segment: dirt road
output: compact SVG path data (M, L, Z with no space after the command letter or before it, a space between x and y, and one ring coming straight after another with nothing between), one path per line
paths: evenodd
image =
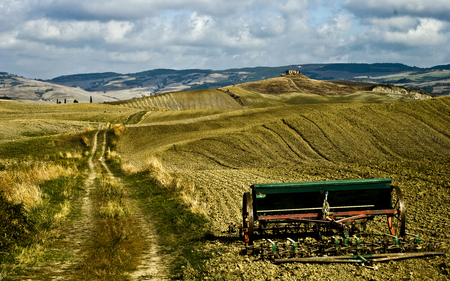
M81 210L79 218L64 222L59 228L54 230L57 234L54 238L57 243L51 241L52 248L44 251L64 253L71 258L66 258L62 261L50 260L28 268L22 275L13 277L17 280L89 280L97 278L108 278L112 276L119 279L134 280L168 280L168 273L166 264L159 254L158 239L151 221L142 211L137 203L127 195L127 191L124 186L124 205L130 210L127 216L114 219L105 219L100 216L102 206L97 199L101 188L101 183L107 181L115 181L120 183L121 179L114 176L105 162L106 140L106 131L95 131L91 144L90 154L88 160L88 169L84 187L85 192L81 200ZM119 251L112 250L113 255L118 255L118 257L111 256L97 257L95 251L99 251L105 245L96 245L100 242L96 238L103 229L117 229L118 225L125 226L129 240L139 240L138 243L123 243ZM100 263L95 264L99 258L113 260L120 259L128 255L133 255L132 265L123 269L116 276L114 268L107 268L117 264ZM134 249L132 245L139 245L139 250ZM111 243L107 243L106 247L113 247Z

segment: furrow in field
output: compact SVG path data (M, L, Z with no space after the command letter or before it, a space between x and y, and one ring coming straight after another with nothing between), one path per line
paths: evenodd
M195 184L197 192L201 197L202 202L206 202L207 213L210 218L213 230L219 235L228 230L229 223L241 223L242 217L241 213L242 203L242 193L249 191L250 185L260 182L266 182L270 179L253 174L251 170L214 169L216 170L188 171L182 171L180 174L183 178Z
M437 101L427 103L423 103L413 108L409 106L396 107L399 113L404 113L418 121L423 123L427 126L433 129L438 133L443 135L447 138L450 138L450 128L448 125L450 122L450 110L447 108L445 103L441 103Z
M319 156L323 159L330 162L332 161L324 154L318 149L316 149L312 142L306 137L305 136L305 131L303 126L299 126L298 121L299 120L292 120L282 119L283 123L287 126L292 130L296 132L300 138L301 139L302 139L309 149ZM302 128L303 129L298 129L298 128Z
M425 157L430 157L438 151L440 151L438 155L434 155L440 157L445 157L447 153L438 142L442 142L449 143L449 138L439 139L435 131L428 126L424 126L424 123L416 121L407 115L402 113L390 114L376 108L371 108L371 110L382 119L384 124L385 124L384 129L389 132L390 142L395 143L394 147L398 154L405 158L412 160L423 159L424 155L428 155ZM405 147L404 143L409 143L409 145Z
M295 151L287 141L278 133L274 130L270 128L266 125L262 125L262 127L268 130L274 137L272 138L277 139L278 139L281 144L286 147L298 158L302 160L306 160L307 159Z
M395 160L405 159L397 153L394 147L391 147L387 141L388 139L380 128L376 122L378 116L375 114L371 116L371 112L363 109L352 109L342 113L342 117L358 131L358 135L362 136L366 140L364 144L365 150L360 151L362 152L361 158L372 160L374 159L378 159L378 161ZM373 155L378 155L378 157L373 157Z

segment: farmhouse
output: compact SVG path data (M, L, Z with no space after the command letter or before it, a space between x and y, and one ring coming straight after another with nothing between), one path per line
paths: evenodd
M296 70L286 70L286 75L301 75L301 72Z

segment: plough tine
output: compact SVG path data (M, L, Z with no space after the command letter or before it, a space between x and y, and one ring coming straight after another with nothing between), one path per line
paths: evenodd
M444 252L421 252L419 253L388 253L384 254L362 255L333 256L317 257L296 258L286 259L275 259L274 262L277 263L290 263L294 262L313 263L348 263L381 262L385 261L402 259L422 257L433 256L437 256L444 255Z

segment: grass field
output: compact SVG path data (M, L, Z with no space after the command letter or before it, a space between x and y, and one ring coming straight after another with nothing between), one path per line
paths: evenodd
M48 105L11 101L0 101L0 143L34 137L54 135L66 133L74 133L83 131L86 127L93 127L97 128L99 123L124 123L130 115L139 111L135 109L111 107L110 105L100 104L56 104Z
M117 105L121 105L126 107L157 111L168 110L187 110L210 109L238 109L241 107L230 96L216 89L211 89L207 90L196 90L181 92L162 94L152 96L143 98L115 102L111 102L110 104Z

